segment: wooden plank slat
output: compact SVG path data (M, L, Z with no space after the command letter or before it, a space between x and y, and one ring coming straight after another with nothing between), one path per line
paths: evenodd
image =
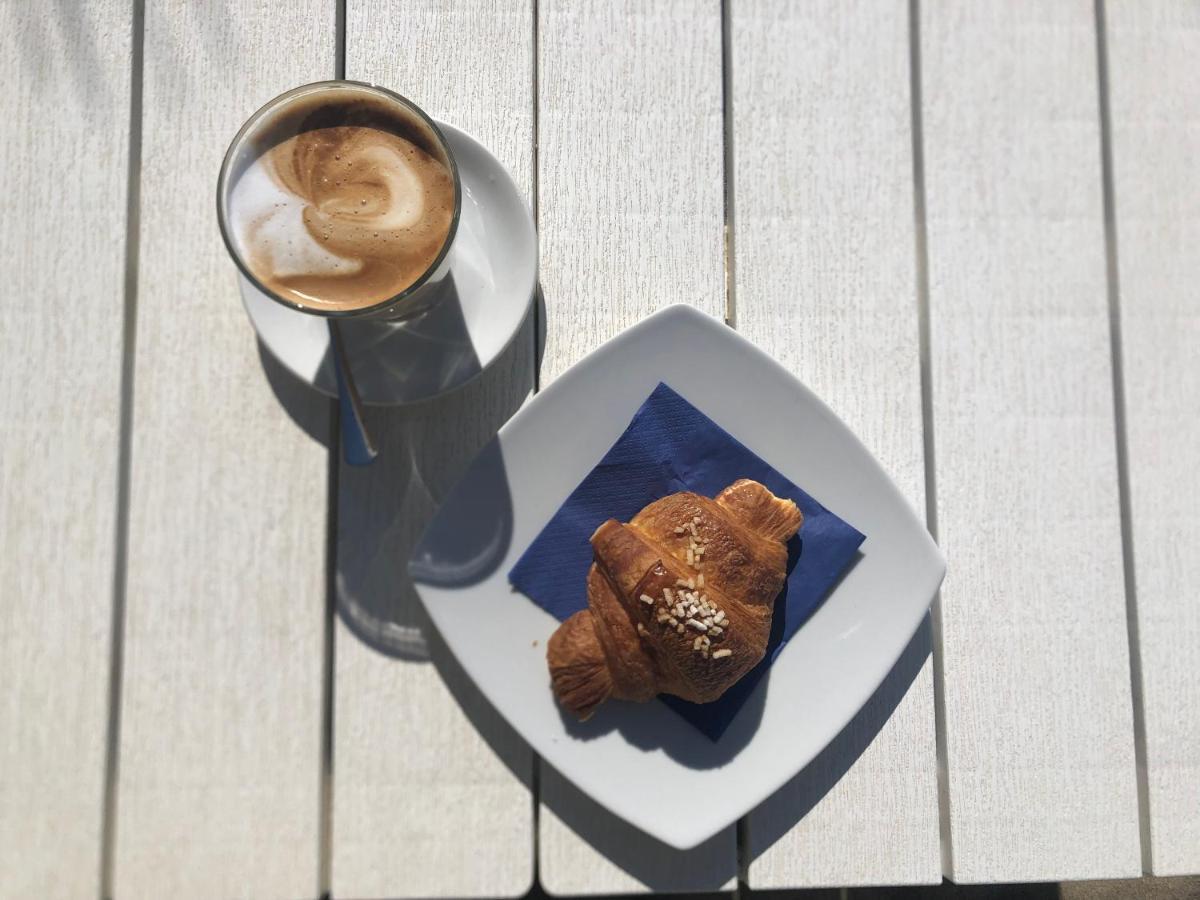
M736 326L819 394L875 453L916 509L924 512L925 498L909 89L909 34L906 2L780 4L760 0L731 7L735 181ZM932 672L927 625L887 683L842 736L805 771L749 816L749 884L752 889L940 882L941 878Z
M0 610L0 897L74 897L94 894L99 884L117 487L130 88L131 4L125 0L102 0L79 10L44 4L7 4L0 36L0 116L5 124L0 163L8 187L0 231L0 269L4 286L0 324Z
M114 894L125 897L312 896L319 893L318 872L328 454L288 413L323 439L328 433L328 401L310 392L294 390L287 412L269 386L214 217L214 186L225 147L244 119L270 97L297 84L333 76L336 43L334 3L323 0L283 5L226 4L217 15L209 5L178 2L147 4L140 260L125 657Z
M688 301L717 316L724 313L721 20L719 4L664 1L583 4L543 0L538 5L539 224L547 335L540 373L543 385L608 338L666 304ZM719 889L734 884L736 848L732 826L694 852L678 854L603 811L548 767L543 767L539 846L540 876L545 890L559 895Z
M333 896L344 897L521 896L533 881L532 752L480 695L433 632L402 567L439 501L468 463L533 389L534 335L531 319L505 354L474 383L459 392L411 409L370 409L367 423L382 446L380 458L368 469L342 466L339 478L338 547L339 616L335 636L334 801L332 859ZM532 4L475 0L459 3L352 0L347 9L347 76L392 88L419 103L432 115L470 131L499 157L529 198L533 155Z
M959 882L1047 880L1130 876L1141 872L1105 272L1095 27L1091 2L980 4L945 0L922 5L921 36L933 406L939 537L950 566L941 596L952 878Z
M1159 1L1107 3L1108 62L1119 278L1125 419L1146 757L1150 870L1157 875L1200 873L1200 554L1200 478L1194 463L1200 440L1200 314L1195 287L1200 281L1200 189L1195 178L1200 146L1200 6Z

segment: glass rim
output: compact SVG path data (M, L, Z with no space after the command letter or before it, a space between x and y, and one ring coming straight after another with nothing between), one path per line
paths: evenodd
M223 157L218 179L216 196L218 225L225 247L243 276L263 294L287 308L326 318L357 318L379 312L404 301L425 285L445 260L456 237L462 206L461 185L458 165L448 140L435 120L415 103L397 92L375 84L347 79L332 79L299 85L276 96L253 112L237 131ZM228 219L228 195L230 172L235 152L243 143L247 135L268 113L301 95L347 87L374 92L386 100L399 104L413 113L428 126L444 151L449 164L454 190L454 206L448 231L437 256L415 281L399 293L371 305L346 309L322 309L284 298L261 282L246 264L231 234Z

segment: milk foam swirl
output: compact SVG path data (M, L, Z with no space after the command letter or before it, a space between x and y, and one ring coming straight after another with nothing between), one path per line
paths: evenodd
M230 218L243 260L262 283L282 296L306 306L333 309L349 309L374 305L398 294L418 280L437 259L447 238L454 212L455 186L449 167L417 143L424 137L413 124L398 118L378 101L334 101L309 114L297 125L284 123L272 133L268 128L256 143L261 151L241 172L230 195Z

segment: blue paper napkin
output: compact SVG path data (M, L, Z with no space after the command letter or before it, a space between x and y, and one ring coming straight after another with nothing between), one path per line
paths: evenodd
M809 496L666 385L661 383L636 413L625 432L565 502L508 574L511 584L561 621L587 606L586 576L593 559L589 537L609 517L626 523L648 503L683 489L711 497L739 478L754 478L778 496L795 500L805 517L800 532L789 542L788 577L775 605L771 636L764 660L716 701L697 705L664 694L662 701L713 741L720 737L785 644L811 614L853 559L865 536Z

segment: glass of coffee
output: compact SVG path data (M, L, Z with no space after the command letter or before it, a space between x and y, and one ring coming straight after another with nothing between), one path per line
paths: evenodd
M437 301L439 283L446 277L461 207L459 172L447 141L432 119L414 104L389 90L357 82L329 81L301 86L276 97L251 116L234 138L222 164L218 185L218 221L225 244L244 276L263 293L285 306L322 317L403 320L425 312Z

